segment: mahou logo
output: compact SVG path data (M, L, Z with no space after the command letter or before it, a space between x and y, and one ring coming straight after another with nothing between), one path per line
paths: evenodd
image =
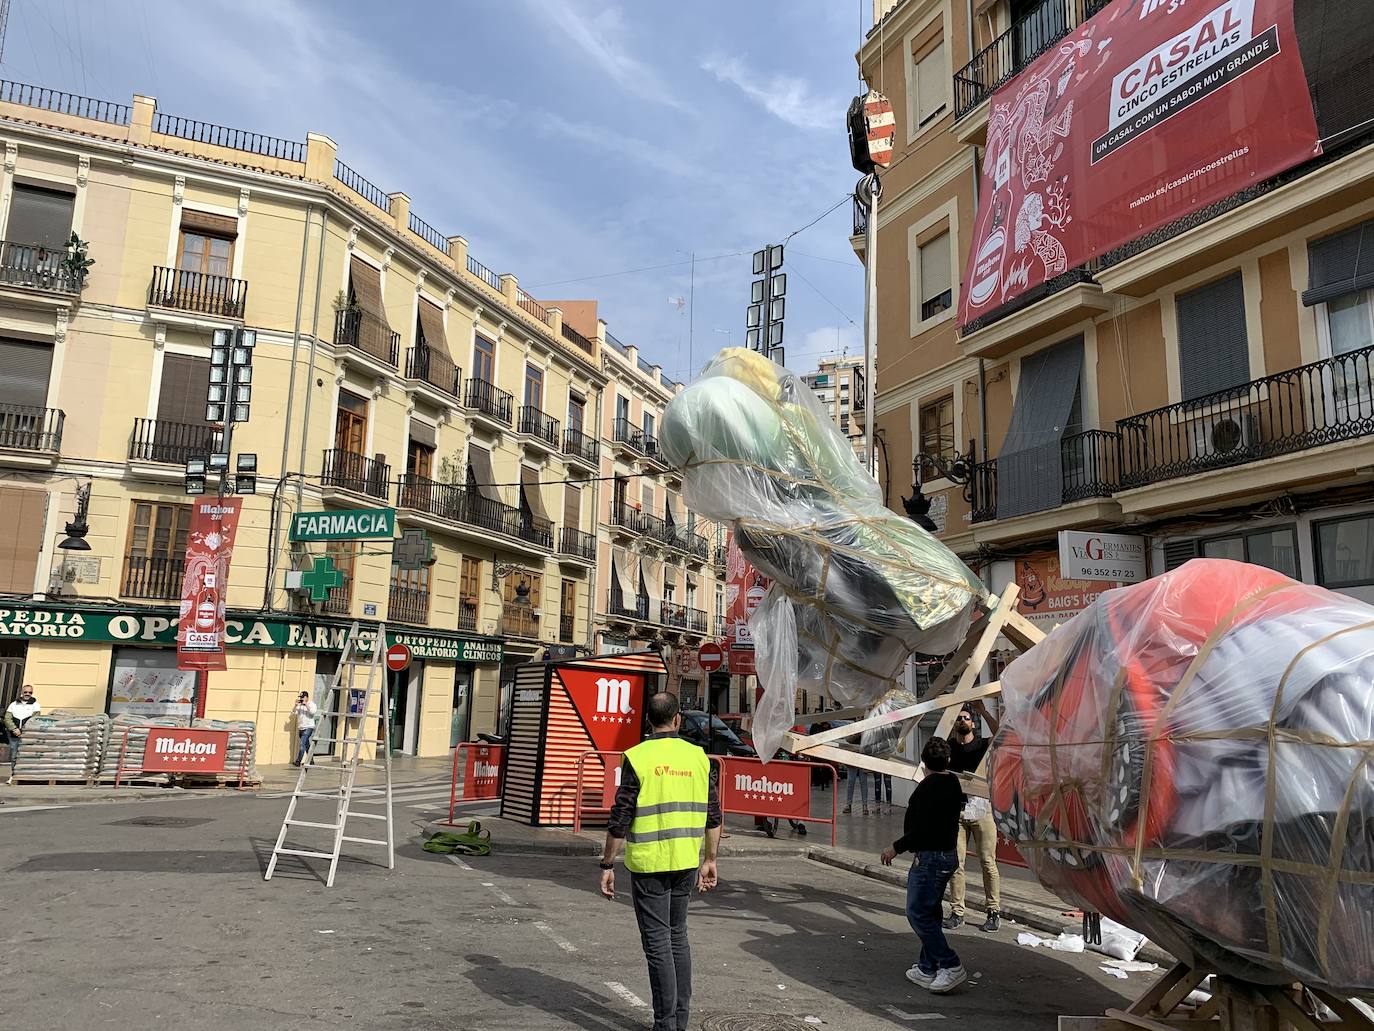
M597 691L597 714L626 715L632 712L630 699L631 683L626 679L614 679L602 677L596 681Z
M168 738L160 738L155 741L154 750L156 754L199 756L216 757L220 752L219 743L215 741L179 740Z
M497 763L478 761L474 765L474 776L481 779L494 779L500 776L501 768Z
M766 776L754 778L747 774L737 774L735 778L735 787L737 791L756 795L791 796L795 794L794 784L787 782L777 782L769 780Z
M609 669L590 669L567 668L558 670L556 677L585 728L595 750L609 752L622 752L640 741L642 699L645 688L644 677L640 674Z

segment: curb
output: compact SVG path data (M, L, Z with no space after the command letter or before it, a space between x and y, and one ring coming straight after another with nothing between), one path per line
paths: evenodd
M1004 897L1001 912L1007 920L1021 926L1056 936L1072 923L1060 910ZM805 851L807 859L886 883L904 889L908 880L904 874L892 868L852 858L841 853L813 846ZM1136 958L1142 961L1155 963L1167 969L1177 961L1173 957L1148 940ZM979 909L984 903L983 895L970 883L966 890L967 901Z
M508 856L533 855L562 856L600 856L602 849L601 837L573 836L570 831L566 837L553 840L504 839L498 835L503 828L487 822L483 827L493 831L493 851ZM718 855L723 858L800 857L807 855L808 846L801 844L772 845L762 842L743 842L736 844L728 840L721 843ZM436 822L426 822L423 827L426 837L437 831L451 830L447 825Z

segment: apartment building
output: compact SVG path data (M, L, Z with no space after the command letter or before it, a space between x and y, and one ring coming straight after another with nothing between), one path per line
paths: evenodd
M333 674L346 627L355 619L411 646L415 661L392 679L392 745L401 752L430 756L501 725L518 664L550 653L594 650L606 505L597 475L611 459L602 414L608 377L602 323L584 330L472 256L464 237L444 234L412 212L405 193L383 191L340 160L332 139L281 140L163 114L150 97L123 104L0 82L0 370L0 502L11 515L0 538L0 681L6 692L31 682L46 710L189 716L194 674L176 670L175 631L191 507L184 484L186 460L220 449L223 429L206 421L214 331L242 326L256 331L250 419L234 428L233 452L257 455L258 493L244 498L228 585L227 671L211 673L200 704L210 718L256 720L260 762L280 762L291 756L287 714L296 693ZM390 541L289 543L282 527L293 512L394 507L399 531L422 531L433 544L433 564L410 571L393 563ZM321 604L286 586L286 574L326 559L343 577ZM89 526L86 552L56 548L80 504ZM684 613L694 599L679 575L674 597ZM699 598L710 598L712 579L696 573Z
M862 356L856 357L842 355L821 360L813 372L803 375L802 379L812 390L823 407L846 436L854 440L856 452L862 453L862 416L866 399Z
M1012 266L1003 304L986 303L996 241L978 251L979 279L965 277L978 226L1033 250L1063 216L1064 180L1038 167L1039 208L1004 209L1008 149L987 150L1009 132L1004 101L1019 103L1022 148L1050 166L1091 145L1063 104L1080 79L1134 33L1170 32L1205 40L1212 4L1166 5L1117 0L875 0L875 25L857 55L864 77L894 105L898 134L878 213L879 334L876 427L891 462L883 486L894 509L913 478L920 483L944 540L998 589L1014 578L1023 588L1022 612L1050 624L1084 606L1104 585L1060 578L1055 543L1060 530L1098 530L1143 535L1156 574L1198 555L1241 559L1374 601L1374 299L1363 245L1374 242L1374 147L1367 120L1374 18L1364 6L1285 0L1259 4L1255 32L1274 21L1287 41L1292 17L1304 70L1312 91L1319 148L1273 172L1257 169L1234 188L1225 165L1303 121L1275 107L1301 98L1302 85L1271 92L1268 118L1238 101L1212 127L1242 138L1234 152L1175 177L1162 151L1140 157L1165 191L1198 191L1186 216L1152 226L1146 216L1078 209L1079 232L1115 235L1119 242L1087 261L1044 262L1043 281L1019 290L1035 260ZM856 207L852 245L864 261L867 212ZM1101 187L1081 180L1072 185L1083 195ZM977 312L961 323L961 300Z

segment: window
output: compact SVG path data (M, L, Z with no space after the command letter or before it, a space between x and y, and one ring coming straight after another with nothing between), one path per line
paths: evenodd
M1246 562L1272 569L1295 579L1299 578L1295 530L1290 527L1235 534L1200 541L1200 552L1203 557L1227 559Z
M0 510L5 511L6 517L0 524L0 593L29 595L34 591L39 558L43 546L44 528L48 499L46 491L25 489L21 487L0 486Z
M614 499L615 507L618 511L623 511L627 505L628 495L628 479L621 477L617 477L614 481L613 495Z
M56 248L65 248L71 236L74 199L73 193L16 183L13 188L5 240L10 245L37 245Z
M176 598L181 596L183 566L191 515L191 506L151 502L133 502L121 594L137 598Z
M430 568L423 566L417 569L405 569L393 564L391 568L391 575L388 605L388 618L393 621L416 624L427 623L430 595Z
M458 623L459 629L475 630L480 593L481 561L472 557L464 556L461 563Z
M583 430L585 413L585 400L575 395L570 395L567 412L567 425L568 429L580 434Z
M569 579L561 580L560 599L559 640L564 643L573 643L575 636L576 608L576 582Z
M532 365L527 365L525 370L524 401L525 405L536 410L542 410L543 394L543 380L544 374L542 369Z
M495 343L477 335L474 344L472 369L473 379L490 384L494 379Z
M42 408L46 407L53 351L52 345L25 341L0 339L0 391L0 405Z
M358 455L365 455L367 415L368 401L362 397L341 389L339 395L336 422L335 448L340 451Z
M176 267L182 271L220 277L231 276L233 248L237 232L237 221L233 218L192 211L183 212Z
M539 634L539 622L533 611L541 607L542 577L538 572L518 571L507 575L504 580L502 622L503 630L508 635L527 638L537 638Z
M919 441L921 454L939 458L945 461L951 461L955 452L954 407L953 394L919 407Z
M570 530L581 531L581 489L571 484L565 484L564 527Z
M1179 342L1180 379L1183 400L1187 401L1232 389L1247 383L1250 377L1244 291L1241 273L1237 272L1204 287L1176 296Z
M1374 584L1374 515L1368 514L1320 522L1315 529L1315 547L1318 568L1317 573L1319 583L1328 588L1342 588Z
M952 304L952 279L950 259L950 233L946 230L924 244L919 245L919 287L920 315L922 321L931 319L950 309Z
M432 477L433 461L435 448L412 438L409 440L406 467L406 471L410 476L423 480L428 480Z
M616 401L615 416L618 423L628 424L630 420L630 402L629 398L622 396L617 396Z
M331 541L326 543L325 554L333 561L335 568L344 576L341 585L330 589L323 609L327 612L343 615L351 614L352 589L354 580L356 557L357 541Z
M1010 14L1014 29L1013 35L1014 61L1018 68L1032 59L1065 34L1069 28L1066 9L1062 0L1011 0Z
M946 65L944 40L938 38L913 55L913 77L915 84L914 110L916 129L924 127L946 112L950 77Z
M647 411L643 413L643 432L646 437L653 437L655 433L656 422L653 413Z

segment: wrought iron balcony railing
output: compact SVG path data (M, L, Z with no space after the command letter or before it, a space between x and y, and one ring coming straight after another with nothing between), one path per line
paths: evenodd
M61 450L62 437L65 414L62 410L34 406L0 403L0 448L55 453Z
M389 590L388 603L388 619L393 622L424 625L428 620L430 595L428 590L392 585Z
M385 500L389 495L390 472L389 464L363 455L339 449L329 449L323 453L322 484Z
M464 407L507 426L512 426L513 397L510 393L499 389L493 384L483 379L471 378L466 381L463 401Z
M512 603L505 603L502 610L501 627L503 635L510 637L537 639L539 635L539 619L535 616L531 606Z
M619 527L636 534L644 532L642 512L625 502L613 502L611 516L613 525Z
M355 349L394 368L398 366L400 334L392 330L383 316L360 308L341 308L336 312L334 344Z
M576 429L566 429L563 434L563 455L586 464L595 465L599 462L599 442Z
M129 460L184 465L188 458L205 456L220 449L223 434L218 428L204 424L190 424L160 420L135 418L128 454Z
M248 284L243 280L166 267L156 266L153 270L148 296L149 306L201 313L231 319L243 319L245 310Z
M626 419L616 419L613 428L613 441L639 454L644 454L644 438L642 430Z
M558 552L562 555L581 559L591 562L595 562L597 557L597 540L595 535L586 533L571 527L564 527L560 532L560 536Z
M687 628L690 632L703 635L707 633L709 623L707 613L703 610L689 607L686 611L687 619Z
M184 564L183 556L151 556L143 554L129 554L125 556L120 592L123 597L153 600L180 599L182 592Z
M533 437L555 449L559 446L559 421L549 416L536 407L526 405L521 407L519 415L518 432Z
M461 396L461 371L446 354L428 346L421 344L408 349L406 361L406 377L411 380L425 383L457 399Z
M29 288L54 292L72 294L79 293L83 284L81 278L64 266L68 249L49 247L45 245L0 241L0 285Z
M609 609L609 615L626 619L642 621L648 621L650 608L648 596L641 595L631 598L626 598L620 590L614 586L610 592Z
M1094 430L1067 436L1060 441L1061 485L1060 504L1066 504L1091 498L1108 498L1119 488L1121 465L1121 437L1117 432ZM973 494L971 521L978 524L998 519L998 458L975 465L970 486Z
M396 494L398 507L414 509L444 519L524 541L544 550L551 551L553 546L553 527L550 522L532 517L521 510L486 497L468 486L442 483L414 474L404 474L399 481Z

